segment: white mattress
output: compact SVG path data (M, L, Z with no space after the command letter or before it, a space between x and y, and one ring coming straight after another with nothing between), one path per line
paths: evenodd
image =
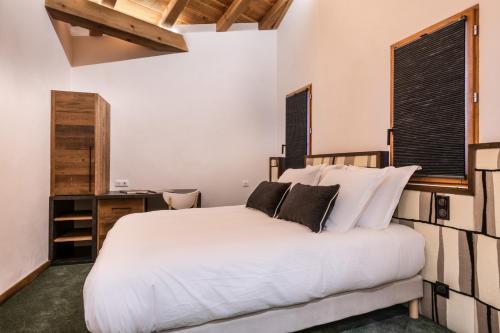
M160 211L126 216L117 222L108 235L84 286L84 302L87 327L92 332L148 332L201 324L211 321L271 308L303 303L340 292L368 288L414 276L424 267L424 238L419 234L406 226L394 225L383 231L356 228L344 234L329 232L315 234L299 224L269 218L263 213L240 206L175 211Z

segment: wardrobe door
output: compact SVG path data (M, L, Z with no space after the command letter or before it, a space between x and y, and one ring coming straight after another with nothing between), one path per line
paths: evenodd
M94 183L95 127L95 110L96 94L52 91L52 123L51 190L51 195L90 195L94 193Z
M95 138L94 161L94 195L100 195L109 192L110 176L110 105L101 97L97 95L96 98L97 103L95 117Z

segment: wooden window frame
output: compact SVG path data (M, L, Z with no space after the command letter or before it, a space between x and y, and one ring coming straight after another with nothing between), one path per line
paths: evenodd
M443 28L467 16L466 27L466 100L465 112L466 114L466 144L465 151L466 175L463 179L440 177L413 177L406 188L422 191L469 194L473 194L474 173L473 164L470 158L469 145L479 143L479 101L474 102L474 93L479 93L479 4L446 19L391 45L391 57L390 106L391 110L390 115L390 128L394 128L394 53L397 48L404 46L418 39ZM394 166L394 136L390 135L390 164Z
M308 137L307 154L305 155L311 155L312 153L312 119L313 101L312 88L312 84L309 84L305 86L290 93L286 95L286 99L293 96L303 92L306 91L308 92L308 131L309 129Z

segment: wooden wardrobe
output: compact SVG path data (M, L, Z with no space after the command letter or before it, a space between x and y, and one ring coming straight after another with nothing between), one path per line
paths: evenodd
M100 195L109 192L110 174L110 104L97 94L76 92L52 91L51 152L51 196L80 195Z

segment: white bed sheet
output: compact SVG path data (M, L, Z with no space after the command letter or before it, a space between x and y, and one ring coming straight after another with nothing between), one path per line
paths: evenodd
M424 266L424 238L412 229L401 225L392 225L383 231L357 228L342 234L331 232L315 234L299 224L273 219L260 212L240 206L175 211L161 211L130 215L120 219L109 233L84 286L84 302L87 327L92 332L149 332L201 324L215 320L272 308L302 303L344 291L374 287L382 284L415 276Z

